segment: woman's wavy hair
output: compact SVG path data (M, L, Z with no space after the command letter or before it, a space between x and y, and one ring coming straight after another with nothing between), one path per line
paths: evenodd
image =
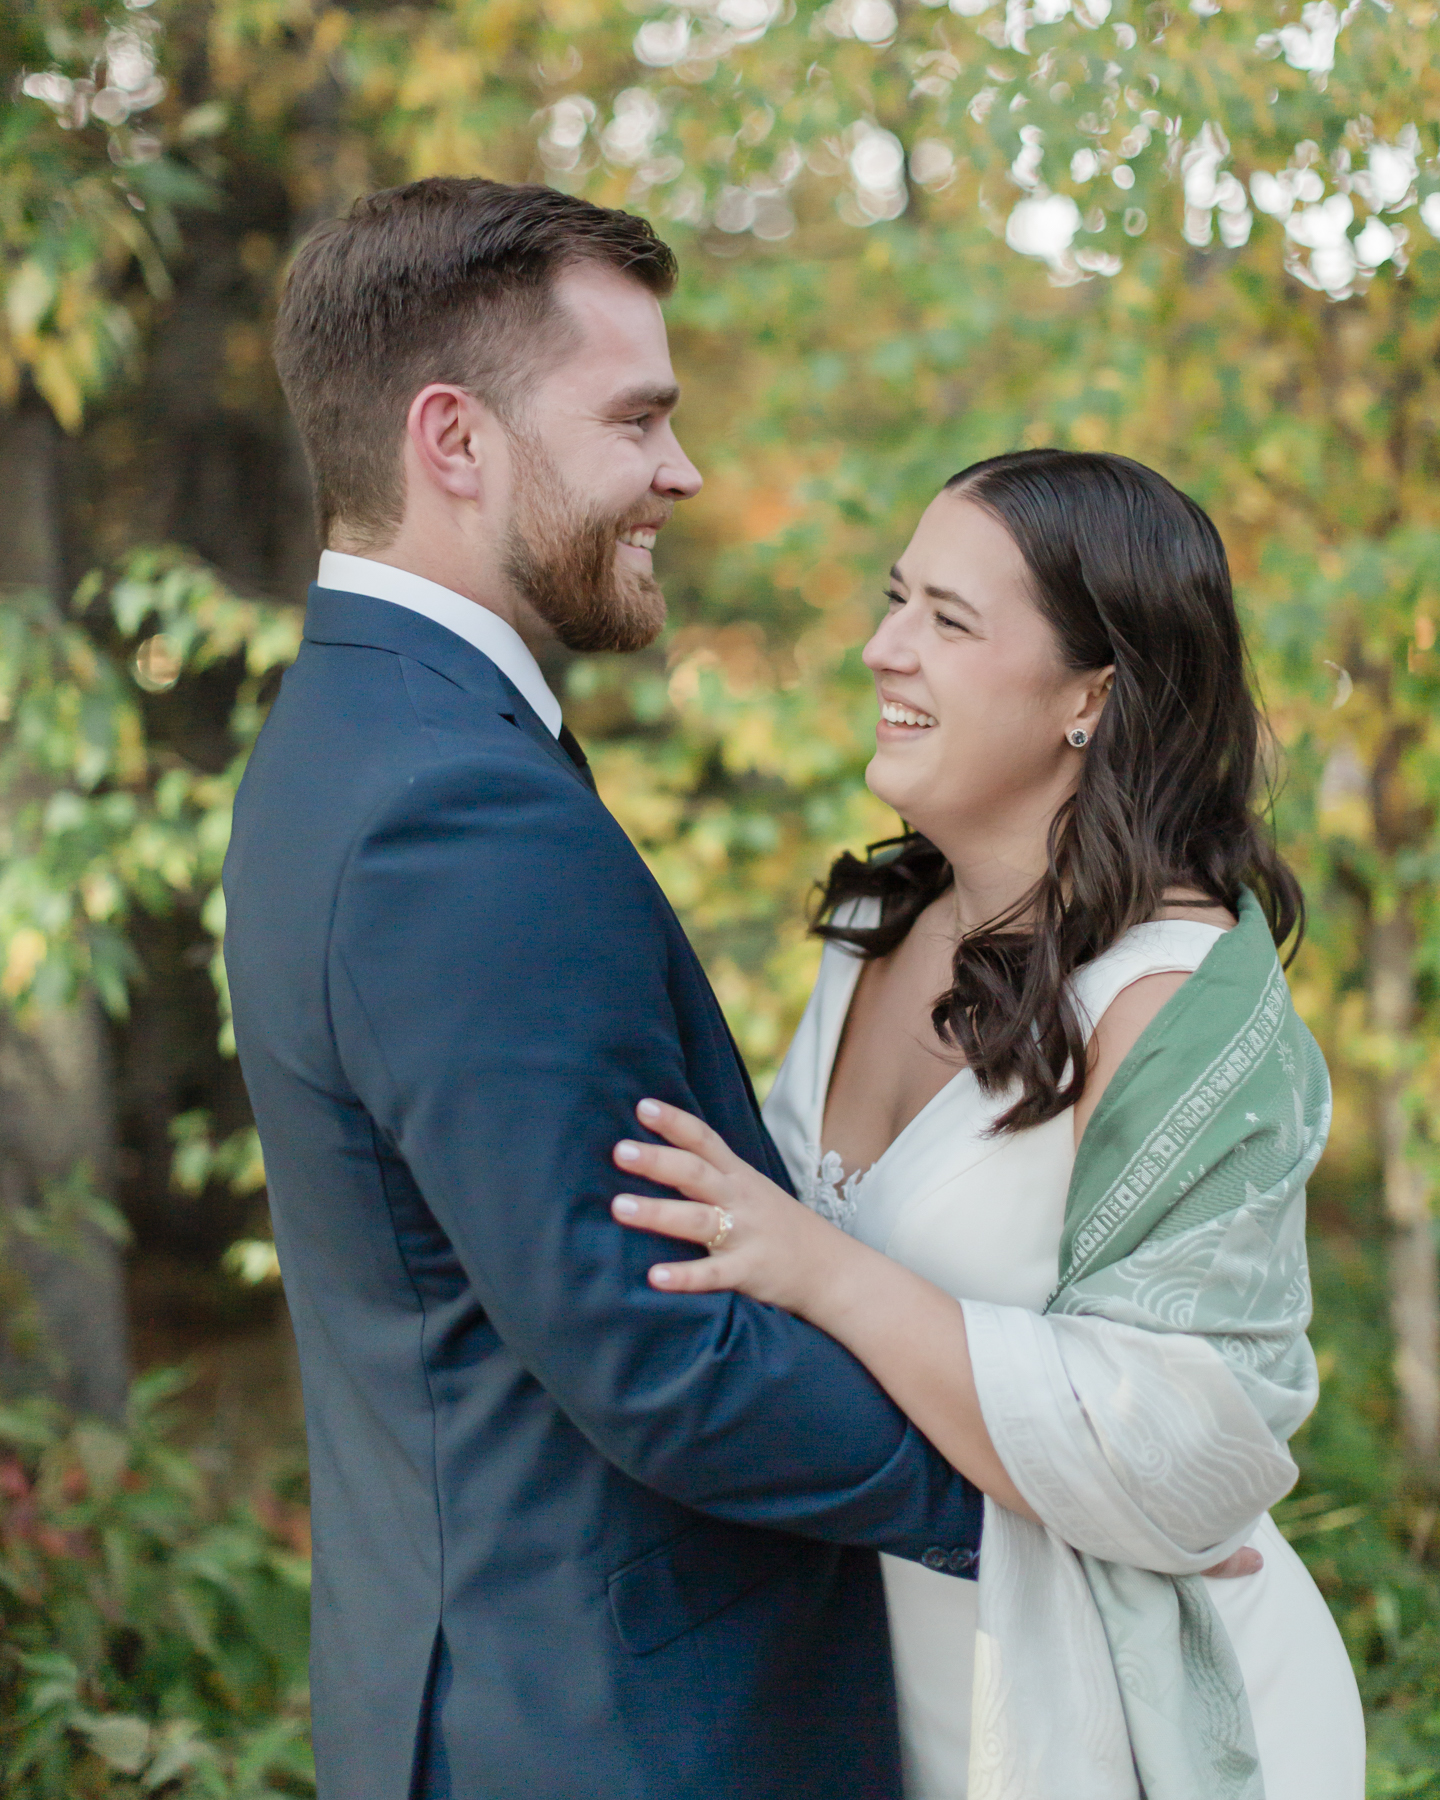
M1051 821L1045 875L1015 906L959 940L950 987L935 1003L931 1017L939 1037L962 1051L987 1094L1018 1085L1018 1096L994 1128L1010 1132L1045 1122L1078 1101L1086 1074L1086 1033L1067 990L1069 975L1158 911L1168 890L1184 886L1233 911L1245 886L1257 895L1278 946L1303 931L1303 897L1256 803L1268 812L1269 786L1261 751L1272 741L1247 681L1247 662L1223 543L1207 514L1159 474L1125 457L1037 448L972 464L945 484L1003 524L1028 565L1033 601L1053 628L1065 666L1079 672L1114 666L1114 685L1083 758L1077 790ZM909 831L859 860L846 852L832 867L820 900L815 931L872 959L894 950L921 912L953 883L941 852L919 832ZM868 928L834 924L835 909L860 897L879 897L880 923Z

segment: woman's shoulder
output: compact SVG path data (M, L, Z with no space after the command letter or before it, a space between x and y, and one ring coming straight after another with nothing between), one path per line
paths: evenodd
M1071 992L1087 1016L1092 1030L1115 999L1126 988L1148 976L1166 973L1193 973L1233 923L1229 914L1220 915L1224 923L1204 919L1197 909L1186 909L1185 916L1162 916L1130 927L1115 943L1071 976Z
M1195 916L1195 909L1185 909L1189 916L1160 917L1132 927L1115 944L1072 976L1071 990L1084 1016L1090 1043L1089 1068L1084 1090L1074 1112L1076 1146L1110 1081L1147 1027L1232 926L1233 915L1224 914L1225 924Z

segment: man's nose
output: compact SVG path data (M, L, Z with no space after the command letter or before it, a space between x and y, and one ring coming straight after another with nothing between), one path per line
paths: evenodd
M654 491L676 500L693 497L703 485L703 477L685 453L673 431L667 433L669 439L652 484Z

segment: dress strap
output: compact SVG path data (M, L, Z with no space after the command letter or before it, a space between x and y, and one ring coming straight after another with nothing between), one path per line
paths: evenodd
M1071 992L1088 1020L1091 1033L1118 994L1134 982L1152 974L1196 970L1225 930L1196 920L1152 920L1134 927L1106 951L1076 971L1071 980Z

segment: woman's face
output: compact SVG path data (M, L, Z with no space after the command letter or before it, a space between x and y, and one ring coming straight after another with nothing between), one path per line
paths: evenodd
M977 837L1036 837L1041 853L1049 820L1077 783L1084 751L1069 746L1065 735L1078 724L1092 734L1110 681L1108 675L1066 669L1055 633L1029 597L1029 575L1023 558L1003 525L974 501L943 491L927 509L892 574L889 611L863 652L881 703L876 753L866 773L871 790L954 860Z

